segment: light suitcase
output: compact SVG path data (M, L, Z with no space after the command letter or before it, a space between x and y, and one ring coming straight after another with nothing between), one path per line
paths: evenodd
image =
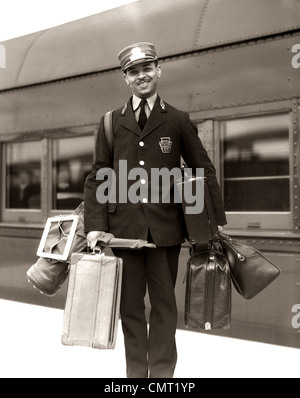
M86 346L99 349L111 349L115 348L119 316L120 314L120 302L123 264L122 259L115 257L97 253L74 253L71 258L71 263L69 275L69 282L63 324L62 344L67 345L73 345Z

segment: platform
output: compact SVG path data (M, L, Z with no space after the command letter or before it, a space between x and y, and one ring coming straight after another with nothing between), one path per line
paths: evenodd
M118 333L118 338L115 350L99 350L86 347L76 347L62 346L61 341L63 310L5 300L0 300L1 327L0 332L0 378L125 378L125 357L122 331L120 326ZM176 369L175 378L292 378L300 378L300 350L285 347L187 331L177 330L178 365Z

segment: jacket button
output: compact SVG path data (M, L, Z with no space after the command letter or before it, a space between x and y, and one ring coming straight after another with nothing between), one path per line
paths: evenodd
M148 203L148 202L147 198L143 198L142 201L144 203Z
M145 145L143 141L140 141L139 144L140 147L143 147Z
M139 164L142 166L146 165L145 164L145 161L141 160L140 162L139 160Z

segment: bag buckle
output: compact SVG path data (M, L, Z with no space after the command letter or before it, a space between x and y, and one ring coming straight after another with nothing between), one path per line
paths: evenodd
M206 322L205 325L205 330L211 330L211 323L210 322Z

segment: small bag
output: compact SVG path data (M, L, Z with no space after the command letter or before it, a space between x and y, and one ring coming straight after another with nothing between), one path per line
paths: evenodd
M246 299L250 299L254 297L268 286L280 275L281 270L269 260L258 250L238 240L233 239L229 236L224 234L220 234L220 240L223 246L224 251L229 261L232 281L237 291Z
M229 329L231 321L231 281L228 261L224 254L211 248L210 250L197 253L191 256L188 263L186 286L185 311L185 324L188 328L201 329Z
M68 277L70 260L72 252L80 252L86 248L86 236L83 230L84 205L83 201L76 209L73 214L76 218L71 217L57 216L53 222L54 218L48 219L39 246L37 254L40 256L36 263L29 268L26 275L29 282L43 294L47 296L54 296ZM69 235L71 228L73 228L73 233ZM76 220L76 224L72 220ZM77 229L74 229L75 224Z
M54 296L68 277L69 267L68 263L40 257L35 264L30 267L27 272L27 277L28 281L32 284L34 288L38 289L40 293L50 297Z

